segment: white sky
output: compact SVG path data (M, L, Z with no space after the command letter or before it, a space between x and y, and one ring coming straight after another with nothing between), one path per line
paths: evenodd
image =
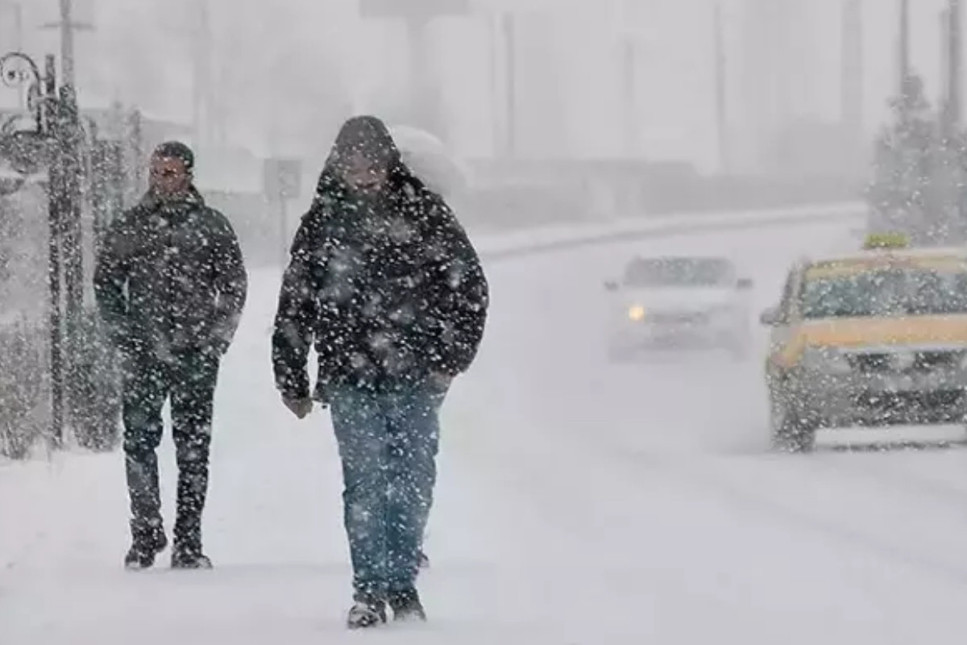
M520 148L529 155L621 155L626 142L616 38L622 28L638 33L642 50L638 77L640 152L650 157L686 159L707 167L715 157L711 19L714 0L628 0L629 19L618 19L619 0L478 0L479 14L468 18L442 20L435 26L435 60L445 88L454 144L465 154L489 154L495 135L491 129L494 101L488 7L513 6L519 11L544 10L543 14L522 18ZM355 15L355 0L209 0L219 42L216 52L235 84L222 92L237 123L232 134L257 149L297 144L307 134L298 130L320 104L336 103L333 93L353 99L358 110L378 107L379 96L406 88L406 50L402 27L361 21ZM190 41L186 36L197 0L75 0L79 16L94 20L99 31L78 35L78 73L83 87L107 100L116 96L142 104L148 111L187 121L191 113ZM804 113L834 120L838 112L839 0L771 0L791 4L805 44ZM872 131L885 115L884 106L895 75L896 0L865 0L866 40L866 126ZM932 98L939 92L938 11L945 0L913 0L913 63L925 75ZM58 50L54 33L37 31L37 25L55 16L58 0L23 0L27 49L35 54ZM738 85L743 4L748 0L725 0L728 49L733 82L731 109L737 128L743 120ZM9 12L0 11L0 36L5 47L12 35ZM327 66L343 73L347 89L324 80Z

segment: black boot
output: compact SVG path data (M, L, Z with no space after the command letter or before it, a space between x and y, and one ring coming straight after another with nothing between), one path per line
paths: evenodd
M212 569L213 565L209 557L203 553L201 548L200 543L180 540L176 537L172 552L171 563L171 568L176 569Z
M355 603L348 613L347 620L347 627L350 629L357 629L375 627L380 625L386 622L385 602L381 599L373 596L357 594L355 597Z
M390 592L388 602L394 613L394 620L415 620L426 621L426 615L418 593L414 587L406 590Z
M124 559L124 564L126 569L145 569L153 566L157 555L167 547L168 541L160 519L149 522L136 520L131 522L132 544Z
M203 553L200 526L196 523L186 523L181 517L175 527L175 534L172 552L171 565L172 569L211 569L213 566L210 558Z
M172 552L171 567L175 569L212 569L212 563L209 557L204 554L202 544L201 518L198 513L180 510L174 526L174 540Z
M430 565L429 559L421 549L419 555L419 568L428 568Z
M182 551L174 551L172 555L171 564L171 568L176 569L213 569L213 564L209 557L201 553L194 553Z

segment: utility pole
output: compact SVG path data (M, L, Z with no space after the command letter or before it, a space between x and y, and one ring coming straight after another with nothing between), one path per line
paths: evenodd
M436 106L431 106L433 99L432 95L436 88L430 77L429 70L432 55L425 20L415 14L411 14L402 19L405 25L409 47L410 93L410 107L413 111L413 116L420 126L434 129L434 117L431 113Z
M641 144L641 120L639 94L639 82L641 45L642 37L639 20L641 13L634 8L634 0L622 0L615 15L617 22L617 41L620 75L619 88L621 92L622 110L622 132L623 152L628 159L634 159L639 156Z
M501 153L504 144L506 123L501 117L503 113L501 99L501 70L500 55L501 51L500 38L501 19L499 13L488 17L488 39L490 43L490 74L492 138L493 156L498 157Z
M62 70L61 74L64 84L76 87L74 48L74 35L72 15L72 0L60 0L61 26L61 56Z
M731 158L728 141L729 137L727 109L727 82L726 61L724 37L724 23L721 2L717 2L715 6L714 22L715 38L716 101L716 127L717 131L720 173L727 174L731 173Z
M949 7L944 6L939 13L939 43L941 47L939 59L941 68L940 78L941 84L938 100L938 105L944 109L944 119L946 119L946 112L947 98L949 94L950 66L948 41L950 33Z
M639 140L637 86L638 79L637 74L638 69L637 62L637 49L634 34L625 34L621 42L622 50L622 61L624 98L625 133L626 154L630 157L634 157L638 154Z
M510 158L516 157L518 150L517 134L518 127L517 98L517 40L516 15L511 11L507 11L502 15L505 49L506 54L505 58L506 108L506 130L505 155Z
M745 0L743 11L743 33L741 41L743 48L743 102L742 117L751 131L754 148L750 151L762 171L771 171L777 167L773 149L774 138L789 122L790 113L797 102L792 95L793 89L804 81L791 81L802 69L801 61L795 59L796 53L788 44L806 25L797 22L801 12L797 4L800 0Z
M863 50L862 1L858 0L843 0L842 10L841 49L841 121L850 138L860 137L863 125L863 69L864 63Z
M360 14L363 19L386 18L401 20L405 25L408 37L411 86L408 108L415 126L424 128L439 135L446 124L442 118L438 83L432 76L430 64L432 57L429 26L434 19L445 16L465 17L471 14L471 0L365 0L359 0Z
M89 23L85 23L74 20L72 0L59 0L60 20L42 25L44 30L56 29L60 31L61 56L61 76L63 84L67 86L76 87L75 68L75 48L74 33L80 31L94 31L94 26Z
M94 29L92 25L74 20L72 0L60 0L60 21L43 25L41 29L58 29L60 33L61 51L62 84L59 90L55 122L60 158L55 171L51 173L52 210L61 236L65 303L63 370L65 379L63 395L67 403L66 413L70 419L78 409L71 384L79 382L73 357L77 356L84 304L84 265L82 211L84 162L82 149L83 137L76 91L74 33L78 31L90 31Z
M193 41L193 113L192 120L193 138L196 145L204 146L210 143L212 136L213 118L211 40L211 29L210 10L208 0L193 0L197 11L197 21Z
M194 22L195 27L192 33L192 77L193 81L192 100L192 128L194 141L200 146L220 146L225 144L227 115L224 100L217 92L219 81L224 78L223 68L216 71L213 50L214 37L210 4L209 0L192 0L197 11Z
M946 59L947 75L946 83L947 87L947 93L944 108L945 120L948 127L954 128L960 123L962 110L961 101L962 39L961 33L962 23L961 5L960 0L948 0L946 19L948 30L946 37L947 51Z
M907 91L907 85L910 74L909 43L909 0L900 0L899 5L899 32L898 55L899 91L901 96L905 95Z

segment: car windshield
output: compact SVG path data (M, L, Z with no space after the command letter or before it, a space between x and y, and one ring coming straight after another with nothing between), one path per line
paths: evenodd
M727 260L712 258L657 258L633 260L626 268L623 281L626 286L637 287L696 287L729 285L733 280L732 264Z
M916 268L886 268L880 270L807 279L804 285L802 300L803 318L886 317L967 313L967 271L939 271Z

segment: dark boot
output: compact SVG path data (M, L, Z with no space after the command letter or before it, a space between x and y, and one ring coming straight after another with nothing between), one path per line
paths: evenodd
M172 552L171 567L177 569L212 569L212 561L204 554L202 546L201 519L195 514L182 511L177 517L174 529L174 542Z
M418 593L415 588L405 590L390 592L388 599L389 604L394 613L394 620L415 620L426 621L426 615Z
M385 601L373 596L357 594L355 598L355 603L348 613L347 620L347 627L350 629L357 629L375 627L380 625L386 623Z
M422 550L419 553L419 568L429 568L430 564L428 557Z
M212 560L201 550L201 531L186 531L184 524L175 526L175 543L171 550L171 569L212 569Z
M212 569L212 561L203 553L202 542L201 519L195 512L180 510L174 528L174 539L171 564L172 568L181 569Z
M125 569L146 569L154 565L156 556L167 547L168 542L160 519L150 522L136 520L131 522L132 544L124 559Z
M212 569L213 565L209 557L200 552L185 550L180 550L176 548L172 551L171 568L176 569Z

